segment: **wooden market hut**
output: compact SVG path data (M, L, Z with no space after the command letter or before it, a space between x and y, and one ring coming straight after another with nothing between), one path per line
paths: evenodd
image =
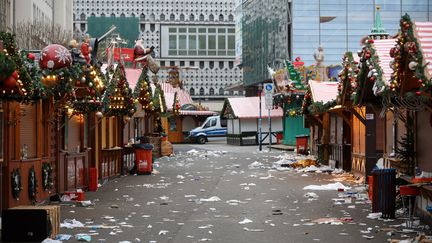
M432 86L431 82L432 74L432 43L430 36L432 29L432 22L413 22L407 14L400 19L400 30L396 44L389 53L395 60L391 67L393 71L390 82L381 84L380 96L386 100L385 105L390 121L388 121L387 137L390 141L385 152L386 166L397 168L399 172L409 176L403 177L410 183L428 182L432 181L431 145L432 141L432 100ZM432 186L425 184L420 189L421 193L417 200L416 208L419 215L429 223L432 222L429 208L432 201ZM414 174L416 169L421 170L421 175Z
M229 98L225 100L221 114L222 118L227 118L227 143L234 145L255 145L259 143L258 131L259 129L259 117L260 97L241 97L239 98ZM272 143L276 143L277 139L276 133L282 133L282 124L283 110L279 108L270 110ZM261 104L262 116L262 129L263 143L269 143L268 111L265 107L263 98Z

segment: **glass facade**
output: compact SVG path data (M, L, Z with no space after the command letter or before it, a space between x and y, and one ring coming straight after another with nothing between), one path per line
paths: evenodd
M252 85L263 81L269 78L267 72L267 65L279 69L279 59L301 57L307 66L314 64L313 54L321 44L324 49L325 58L324 65L337 65L341 63L341 58L346 51L356 52L360 47L361 40L369 34L373 26L376 8L379 5L383 26L391 36L397 34L399 27L399 21L402 15L408 13L414 21L432 21L432 0L361 0L310 0L306 1L298 0L275 0L269 1L250 0L243 3L243 44L243 55L244 81L245 85Z

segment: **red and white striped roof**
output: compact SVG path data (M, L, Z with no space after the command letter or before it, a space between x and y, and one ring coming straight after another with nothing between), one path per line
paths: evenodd
M227 99L233 111L235 117L240 118L259 118L259 97L240 97L236 98L229 98ZM281 108L275 109L270 110L270 117L283 117L283 112ZM268 112L265 107L265 102L263 97L261 103L262 114L262 118L268 118Z
M176 92L177 92L177 96L179 100L180 106L182 106L186 104L193 104L192 98L190 96L188 92L182 89L178 88L179 87L174 88L170 83L169 83L164 82L160 83L161 87L164 92L166 105L168 110L172 110L172 109L174 102L174 97Z
M390 66L390 62L394 59L390 56L390 49L396 46L396 39L380 39L378 40L374 40L374 44L373 44L376 51L377 56L379 57L379 64L383 72L383 80L388 86L391 76L392 72L393 74L393 70Z
M338 93L338 82L320 81L309 80L309 84L312 95L312 100L315 102L322 102L323 104L336 100Z
M415 22L414 25L414 33L416 37L420 47L420 51L422 52L423 58L423 64L421 65L427 65L425 69L425 75L429 80L432 76L432 22Z

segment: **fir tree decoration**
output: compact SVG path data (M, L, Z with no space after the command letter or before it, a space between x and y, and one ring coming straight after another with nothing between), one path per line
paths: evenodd
M148 68L146 65L142 70L142 72L140 76L137 84L134 91L134 95L138 101L141 105L143 110L147 113L150 113L154 111L154 107L153 98L152 92L149 80L148 72Z
M290 61L286 60L285 63L286 68L288 72L289 77L291 81L291 83L288 88L288 90L295 91L306 90L306 88L305 84L302 79L302 77L301 75Z
M406 166L408 175L414 175L415 163L415 158L416 154L415 149L415 143L414 124L414 120L411 114L408 113L407 116L405 126L406 130L406 134L402 137L400 141L398 141L398 145L400 145L395 148L395 151L402 164Z
M115 71L111 80L103 96L102 100L105 114L111 116L116 116L120 117L124 116L131 117L135 113L136 109L132 95L132 91L129 87L125 74L124 67L119 64Z

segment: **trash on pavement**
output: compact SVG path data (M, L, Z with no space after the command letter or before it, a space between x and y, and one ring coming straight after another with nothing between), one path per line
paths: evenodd
M44 240L43 239L42 243L61 243L63 242L59 240L55 240L48 238Z
M248 165L248 168L251 169L259 169L264 168L264 164L260 162L256 161Z
M70 220L72 219L65 219L63 223L60 224L60 227L69 229L78 228L85 227L83 226L85 225L80 222L74 219Z
M67 234L58 234L55 238L55 240L64 241L70 240L72 236Z
M369 213L367 217L367 218L372 219L378 219L382 217L382 213L380 212L376 213Z
M324 185L310 185L303 188L303 190L337 190L341 188L345 190L349 190L351 188L346 186L339 182L335 182L337 183L332 183Z
M304 194L304 197L311 199L311 198L314 199L318 198L319 197L316 193L312 192L307 192L309 193Z
M219 197L215 196L211 197L207 199L201 198L198 200L201 202L214 202L221 201L221 199Z
M242 228L246 231L251 232L264 232L264 229L250 229L246 227Z
M170 231L167 230L160 230L159 235L165 235Z
M81 234L76 234L75 237L76 240L86 242L90 242L91 240L91 236L87 234L85 234L79 233Z
M237 223L242 224L246 224L254 222L253 221L249 219L245 218L245 219Z

